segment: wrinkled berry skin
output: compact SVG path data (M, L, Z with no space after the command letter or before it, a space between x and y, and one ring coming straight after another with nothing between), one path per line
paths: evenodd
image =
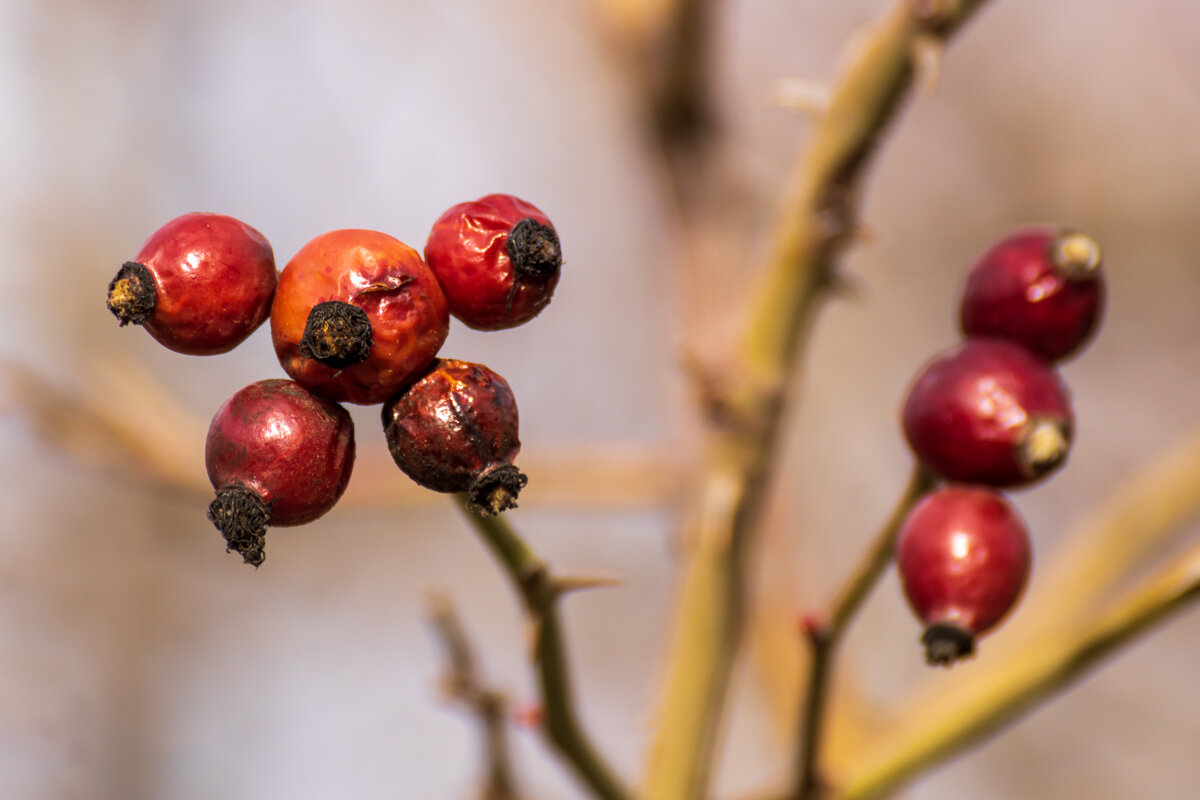
M214 490L237 482L254 490L270 507L270 525L291 526L311 522L328 511L342 495L350 479L355 453L353 422L346 410L330 400L315 395L294 382L280 379L258 381L237 392L218 410L211 423L205 450L206 467Z
M927 628L924 639L930 664L947 664L973 652L974 638L996 627L1017 602L1027 582L1032 559L1028 530L1017 511L998 492L978 487L948 486L926 496L911 511L898 534L896 558L903 589L913 611Z
M903 413L903 429L912 450L932 471L948 481L1002 487L1024 486L1034 482L1061 466L1066 457L1074 425L1069 393L1053 368L1018 345L998 339L970 339L926 364L908 391Z
M400 469L420 486L441 492L466 492L472 509L481 514L495 514L515 505L515 500L526 479L512 464L520 450L517 407L511 388L503 378L485 366L451 359L440 359L416 384L383 405L382 420L388 448Z
M287 375L311 390L336 400L360 404L382 403L431 363L448 335L449 315L443 291L417 251L386 234L369 230L345 229L328 232L310 241L291 259L282 272L271 313L271 330L276 353ZM361 308L370 324L371 346L365 360L346 366L328 366L305 354L300 345L311 309L326 301L340 301Z
M277 277L272 247L260 232L232 217L207 213L190 213L172 220L150 236L133 261L126 264L110 286L109 307L122 323L134 322L143 326L156 340L171 350L192 355L211 355L227 352L242 342L268 318ZM129 286L121 281L140 264L152 277L153 290L149 308L136 309L130 308Z
M1035 229L1018 232L995 245L977 261L968 277L961 304L960 323L966 336L1003 338L1020 344L1048 361L1060 361L1074 354L1088 342L1096 329L1104 304L1105 284L1101 270L1099 249L1091 239L1076 232L1051 229Z
M469 327L481 330L500 330L523 324L541 312L550 301L559 278L561 263L561 250L556 233L548 218L533 205L507 194L491 194L472 202L458 204L444 213L435 223L425 245L425 259L443 287L453 315Z

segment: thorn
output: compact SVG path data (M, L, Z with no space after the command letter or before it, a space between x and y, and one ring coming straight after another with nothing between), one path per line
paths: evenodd
M803 112L816 116L824 114L830 106L832 91L827 83L800 78L788 78L777 81L771 93L772 101L781 108Z
M540 704L527 700L512 711L511 716L513 723L519 727L527 729L536 729L542 727L545 722L545 710Z
M572 592L600 588L609 588L623 585L624 581L620 577L591 574L583 574L581 575L555 577L551 579L551 590L556 600Z
M811 611L807 611L799 614L797 618L797 630L808 638L812 636L823 629L825 625L825 621L818 612Z
M936 93L939 81L942 61L945 48L945 44L943 40L935 36L927 34L917 35L913 43L913 51L912 55L915 69L923 91L930 96Z

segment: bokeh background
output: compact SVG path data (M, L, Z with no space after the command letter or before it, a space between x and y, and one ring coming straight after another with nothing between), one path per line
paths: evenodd
M418 246L442 209L492 191L512 191L545 209L561 232L567 262L554 304L528 327L492 335L454 327L445 354L486 363L506 376L519 396L528 488L514 519L555 567L621 575L623 587L573 596L565 608L583 715L625 776L640 774L670 608L676 533L696 444L694 414L680 358L699 332L721 330L763 251L760 235L710 273L688 271L674 216L611 25L637 2L508 2L0 0L0 347L6 378L0 436L0 796L22 800L469 797L481 770L475 724L437 694L443 658L424 617L430 591L450 595L491 680L521 705L533 701L522 618L503 578L447 501L417 492L388 464L374 409L356 409L360 463L348 501L313 525L272 533L267 564L256 573L225 553L204 515L202 435L213 410L244 383L281 375L264 329L230 355L199 360L164 351L139 330L118 329L101 302L107 281L157 225L188 210L218 211L240 217L269 236L281 265L311 236L338 227L378 228ZM865 199L872 240L850 252L846 268L859 290L821 315L771 502L769 547L796 609L826 598L904 484L909 461L896 422L904 387L920 363L955 340L953 299L970 260L1007 229L1033 221L1077 224L1105 244L1111 298L1102 334L1065 372L1075 395L1079 434L1068 470L1016 499L1047 559L1067 525L1118 487L1132 470L1200 423L1196 355L1200 350L1200 225L1200 6L1186 1L995 0L951 46L935 93L922 93L886 146ZM1200 794L1200 612L1183 613L1027 720L907 789L909 798L1193 798ZM887 5L879 0L718 3L712 68L726 156L738 175L729 224L760 234L810 122L772 101L778 79L831 77L846 39ZM867 698L886 707L930 680L914 641L919 633L889 575L849 640L842 663ZM717 784L730 798L778 784L791 762L759 670L745 662ZM581 796L532 732L514 732L518 774L530 797ZM129 429L162 444L131 462L71 404L125 412Z

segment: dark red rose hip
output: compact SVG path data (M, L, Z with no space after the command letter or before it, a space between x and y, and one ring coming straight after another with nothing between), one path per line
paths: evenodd
M122 324L139 324L158 341L173 351L195 355L219 354L233 349L262 324L269 314L277 277L272 247L257 230L233 218L217 214L191 213L172 220L149 237L133 261L125 263L109 285L107 306Z
M271 311L271 330L277 356L288 375L311 390L340 401L362 404L381 403L398 391L431 363L448 335L449 313L441 287L418 253L395 238L377 231L351 229L330 231L310 241L285 265Z
M949 481L1001 487L1023 486L1035 482L1061 465L1067 456L1074 425L1069 393L1054 368L1018 345L998 339L971 339L926 364L909 390L903 413L904 432L913 451L932 471Z
M946 665L973 653L975 639L997 626L1018 601L1029 575L1032 557L1028 532L1019 514L998 492L976 487L949 486L929 494L913 508L898 534L896 560L903 588L912 610L926 627L923 639L929 664Z
M516 498L528 479L512 464L520 449L517 406L512 391L503 378L483 365L441 358L416 384L383 405L382 420L389 451L399 468L419 485L440 492L466 492L469 507L476 513L489 516L516 506Z
M425 245L425 258L444 289L452 314L470 327L482 330L506 329L522 324L536 316L550 301L559 277L562 260L559 238L548 218L536 207L512 195L491 194L472 202L458 204L444 213L435 223Z
M217 494L209 508L208 517L227 539L228 548L241 554L246 562L258 566L264 561L264 537L267 526L293 526L309 522L329 511L347 488L355 455L353 421L340 405L312 393L292 381L277 379L256 382L235 393L215 414L207 436L205 458L209 478Z
M1002 338L1020 344L1049 361L1059 361L1077 352L1094 334L1102 309L1105 292L1100 248L1092 238L1075 230L1034 229L1019 232L998 243L980 258L969 275L963 297L960 318L962 329L967 336Z

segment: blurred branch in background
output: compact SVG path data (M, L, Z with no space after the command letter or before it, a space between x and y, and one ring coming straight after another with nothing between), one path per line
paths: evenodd
M743 333L738 361L733 367L708 378L710 437L706 475L698 488L685 541L685 555L663 698L647 765L646 792L650 800L693 800L707 793L729 678L744 624L747 562L779 441L787 398L818 309L837 286L836 266L858 227L860 186L871 158L912 87L918 43L948 38L981 5L980 1L937 4L901 2L860 37L797 165L763 272L764 279Z
M114 474L133 476L155 490L208 504L212 490L205 474L203 456L207 424L189 412L158 378L132 360L113 355L94 357L84 393L61 389L32 368L16 362L0 363L0 377L7 385L7 410L23 415L44 439L87 463ZM533 478L535 488L524 495L522 504L528 506L606 509L662 507L678 493L678 466L669 453L649 444L609 442L547 452L545 448L522 458L522 469ZM439 507L444 499L404 479L384 450L360 449L352 480L339 507Z
M503 694L487 686L483 681L472 649L448 597L436 593L428 599L428 612L430 621L446 654L447 664L441 683L442 690L448 698L461 704L476 717L482 729L486 769L484 778L477 796L478 800L520 800L523 796L515 787L507 741L507 701Z

